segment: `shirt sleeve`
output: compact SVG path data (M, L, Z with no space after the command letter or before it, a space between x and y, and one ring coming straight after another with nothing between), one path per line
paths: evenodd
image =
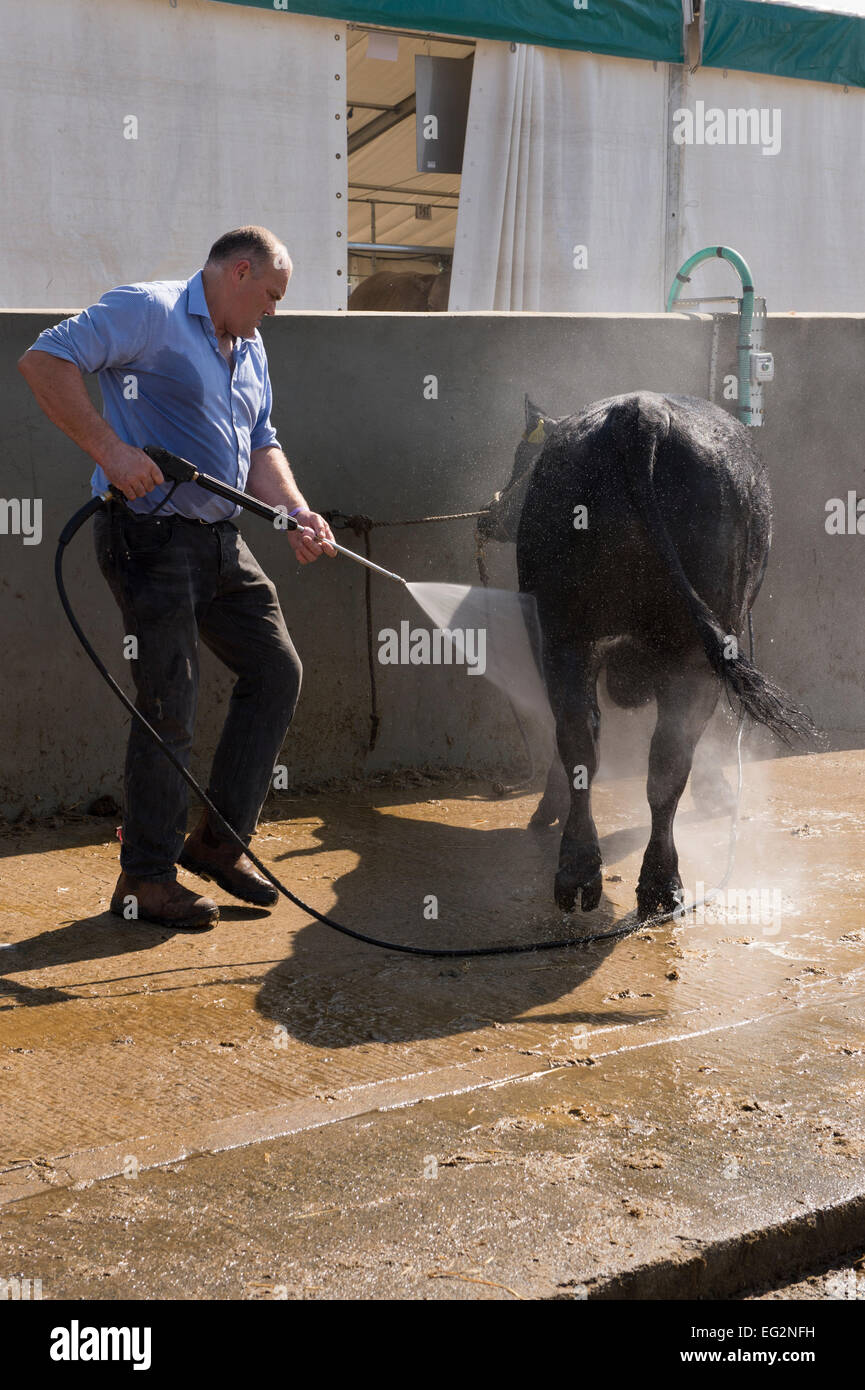
M279 448L279 443L276 431L270 422L270 414L272 407L272 392L267 363L265 358L264 367L264 387L261 405L257 419L250 436L250 452L260 448L275 445Z
M74 316L44 331L32 345L32 349L46 352L71 362L84 372L98 372L106 368L120 368L134 363L143 353L148 341L155 304L146 286L127 285L108 291L98 302Z

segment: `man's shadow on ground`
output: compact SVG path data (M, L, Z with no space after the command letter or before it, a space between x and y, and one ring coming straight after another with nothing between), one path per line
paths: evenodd
M297 895L346 926L378 939L433 948L473 947L578 937L583 931L611 932L620 914L605 894L597 911L564 918L553 903L552 892L561 828L530 829L524 824L525 804L514 805L514 826L489 828L468 823L460 802L459 825L435 807L418 805L418 818L392 813L403 802L418 803L415 793L380 795L376 806L356 803L334 814L334 803L304 802L304 814L321 814L323 824L315 830L317 845L276 854L270 866ZM433 959L381 951L335 934L317 921L295 934L291 955L265 975L256 1003L260 1013L300 1041L327 1050L374 1042L406 1042L437 1038L517 1020L574 1025L636 1023L658 1015L655 1011L567 1007L555 1013L547 1007L577 990L594 974L616 945L615 939L517 955ZM334 902L316 884L298 878L306 859L349 850L358 856L356 865L333 881ZM648 826L637 826L602 836L601 846L607 868L647 842ZM490 804L478 798L471 804L481 822Z
M178 932L141 921L120 919L107 911L70 921L0 949L0 1010L23 1006L40 1007L49 1004L66 1002L81 996L69 991L84 985L105 986L114 983L127 984L129 993L141 992L141 982L154 980L154 970L147 968L146 954L176 935L191 937L194 933ZM9 977L61 966L93 963L117 956L122 974L78 981L73 986L31 985ZM251 919L267 916L265 911L238 904L220 909L222 919ZM176 965L159 972L175 976L201 968L194 965ZM142 957L139 971L129 967L128 957L140 953ZM253 979L258 983L263 977L258 973Z
M266 841L256 841L260 855L295 893L350 928L384 940L438 948L483 946L577 937L585 931L610 932L620 914L605 894L597 911L564 918L551 901L561 828L527 829L525 803L514 804L514 825L484 829L490 802L467 795L451 823L440 807L418 802L416 788L408 792L379 794L375 804L333 796L302 798L304 815L321 814L315 846L269 856ZM319 1048L344 1048L371 1041L402 1042L441 1037L516 1020L579 1025L633 1023L657 1016L657 1010L574 1007L554 1012L547 1006L571 995L591 978L615 946L615 938L561 949L468 959L403 955L358 943L313 920L294 935L291 955L264 973L253 967L268 964L230 948L220 963L237 981L260 984L256 1009L298 1040ZM118 985L134 994L163 970L148 969L147 954L176 933L144 922L124 921L105 911L58 926L0 950L0 1008L57 1003L79 997L58 985L30 985L7 976L119 957L122 973L68 985ZM316 881L300 882L297 871L307 858L348 852L357 856L356 864L333 880L334 902ZM640 824L600 837L606 870L647 842L648 827ZM255 920L268 914L240 903L220 907L222 920ZM202 969L200 964L165 966L171 977ZM405 802L418 809L414 818L395 813ZM129 968L129 954L142 956L140 972ZM433 899L438 916L428 916Z

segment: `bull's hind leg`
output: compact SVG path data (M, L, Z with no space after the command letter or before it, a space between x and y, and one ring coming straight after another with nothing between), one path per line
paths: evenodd
M570 803L569 789L570 781L558 757L554 754L548 770L544 792L538 805L531 817L529 824L533 827L550 827L560 820L564 823L567 816ZM530 620L523 611L530 645L540 676L544 678L543 642L539 623Z
M544 791L541 799L529 822L532 827L550 827L558 820L565 821L570 801L569 792L569 780L558 757L554 756L549 767Z
M736 804L736 793L728 781L718 760L718 753L702 738L698 743L694 756L691 778L691 793L695 808L701 816L714 817L731 814Z
M694 664L666 672L657 682L658 717L650 748L647 793L651 811L651 836L645 852L637 889L639 919L645 920L655 914L674 911L682 900L682 885L678 870L678 858L673 836L674 817L691 769L696 745L717 703L719 686L701 654L694 657Z
M597 906L602 893L601 853L590 805L591 783L597 768L600 713L597 701L595 677L592 666L590 645L576 645L572 638L552 637L545 632L543 658L548 693L555 718L558 751L569 781L570 809L564 828L555 885L555 900L561 911L572 912L579 892L582 911L589 911Z

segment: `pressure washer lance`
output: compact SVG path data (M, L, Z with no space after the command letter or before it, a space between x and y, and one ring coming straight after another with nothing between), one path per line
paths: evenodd
M409 955L442 958L464 958L512 955L579 947L624 936L637 928L650 928L684 916L690 909L710 902L725 887L733 868L739 801L738 794L732 815L727 867L721 883L697 902L645 920L625 920L613 930L592 935L499 946L464 948L439 948L415 946L379 939L354 930L312 907L288 889L225 819L203 789L117 683L92 646L71 608L63 577L63 559L66 547L87 519L113 500L127 502L121 491L112 485L106 492L90 498L62 528L55 556L55 580L62 607L79 642L107 684L132 716L151 737L209 812L214 822L288 900L317 921L350 938L375 947ZM175 484L190 481L270 521L278 529L303 529L293 517L196 469L191 463L156 446L146 446L143 450ZM408 587L406 579L331 541L340 553ZM742 784L741 743L744 713L739 718L737 745L739 795Z
M273 507L196 469L194 465L184 459L156 446L146 446L143 450L157 465L163 473L175 482L194 482L206 490L225 498L271 522L276 529L287 530L303 529L294 517L289 516L285 510ZM374 571L407 587L408 581L394 572L389 571L356 552L329 539L327 543L339 553ZM119 500L126 501L119 489L111 487L111 494Z

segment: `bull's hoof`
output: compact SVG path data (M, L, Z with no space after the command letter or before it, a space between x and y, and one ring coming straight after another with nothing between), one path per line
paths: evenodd
M677 873L667 878L646 880L640 879L637 889L637 908L640 922L644 922L656 916L665 916L681 909L684 899L684 890L680 876Z
M582 883L572 873L561 869L556 876L554 894L557 907L563 912L570 913L575 907L577 894L579 891L581 911L586 912L594 910L599 904L603 888L602 872L598 871L593 877Z

